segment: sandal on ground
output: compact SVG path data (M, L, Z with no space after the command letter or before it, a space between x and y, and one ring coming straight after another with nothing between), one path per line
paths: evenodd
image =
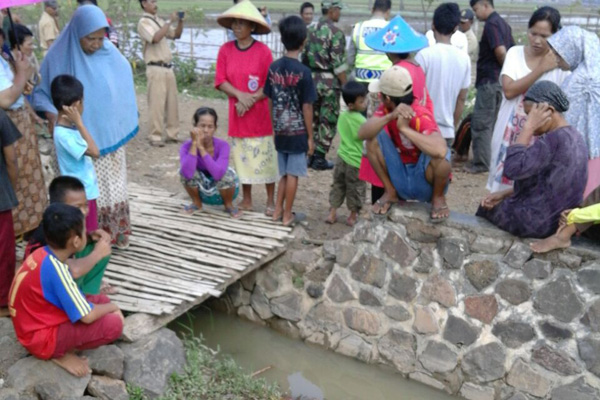
M382 203L381 199L380 199L375 202L375 203L379 208L379 212L372 211L374 215L384 216L387 216L390 210L392 209L393 205L398 203L398 201L389 200ZM386 205L389 207L384 212L380 212L383 211Z
M225 208L225 212L226 212L234 219L239 219L243 216L243 212L238 209L238 207L235 207L231 208Z
M118 293L118 288L115 287L103 281L102 282L100 288L100 294L109 295L119 294Z
M358 221L358 217L359 219L358 215L355 220L351 220L349 216L346 220L346 225L350 227L354 227Z
M337 215L335 219L333 219L333 220L328 217L325 221L326 224L328 224L332 225L336 223L337 223Z
M435 208L432 207L430 215L430 222L435 224L440 223L448 219L449 218L449 214L444 216L440 216L441 213L447 210L449 211L449 208L446 204L446 206Z
M267 206L267 207L264 214L269 217L272 217L274 215L275 209L275 208L271 206Z
M192 203L193 204L184 205L183 209L186 214L190 215L194 214L194 213L202 210L202 208L200 208L196 205Z

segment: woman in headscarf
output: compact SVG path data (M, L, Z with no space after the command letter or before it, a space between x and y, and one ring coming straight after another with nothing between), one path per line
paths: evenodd
M560 14L555 8L545 6L540 8L533 13L529 21L527 33L528 43L524 46L513 46L508 51L501 72L500 81L503 91L503 97L493 133L491 148L492 159L486 188L492 193L508 189L512 186L512 182L504 174L504 164L507 148L516 141L526 119L526 115L523 109L523 100L525 93L535 82L543 80L551 81L560 86L569 73L558 68L556 57L549 47L546 40L560 29Z
M252 184L266 184L267 196L266 214L272 217L274 210L274 195L275 183L278 179L277 154L275 149L268 101L263 91L272 57L271 51L267 46L253 38L251 34L266 34L270 32L270 28L258 10L249 0L238 3L218 17L217 21L220 25L233 31L237 39L226 43L219 50L216 67L215 87L229 96L229 121L228 134L231 139L231 148L234 165L243 189L243 201L238 205L241 210L252 210Z
M508 147L504 167L505 176L514 181L513 188L491 194L482 200L476 215L486 218L501 229L520 237L544 238L553 234L557 228L562 211L578 206L581 202L587 178L587 149L582 136L574 127L569 125L562 113L569 110L569 99L555 83L548 81L538 81L526 93L524 99L524 109L527 115L527 119L516 142ZM531 145L531 140L535 135L538 139Z
M15 235L19 236L36 228L42 220L42 215L47 203L47 193L38 146L38 141L32 116L25 98L23 94L26 89L33 70L27 57L24 53L14 50L10 62L0 56L0 107L4 109L22 136L15 144L15 150L19 172L17 179L15 190L18 202L18 206L14 208L12 213Z
M587 197L592 191L600 186L600 40L596 34L585 30L577 26L566 26L547 40L549 44L558 57L558 64L561 69L573 71L561 86L571 103L570 109L565 115L568 122L583 135L587 145L589 162L588 167L589 174L584 196Z
M114 243L121 248L127 247L129 235L131 231L127 187L127 174L125 144L135 136L138 131L138 111L131 67L128 62L104 35L108 26L105 15L100 8L92 5L83 5L76 10L70 22L51 47L41 66L42 83L34 91L34 110L45 112L49 119L55 120L57 112L52 103L50 85L55 77L62 74L71 74L81 81L84 87L84 104L83 121L99 148L101 156L94 163L98 180L100 196L97 200L99 223L99 228L111 234Z

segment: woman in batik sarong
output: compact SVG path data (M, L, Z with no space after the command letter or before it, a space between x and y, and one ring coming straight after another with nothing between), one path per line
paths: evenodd
M51 47L41 66L42 83L34 91L34 110L45 112L50 120L56 120L56 110L51 103L50 84L57 75L66 74L73 75L84 84L84 104L83 121L99 148L101 155L95 162L100 195L97 200L99 223L99 228L111 234L113 242L120 248L128 247L131 229L128 198L126 156L125 145L138 133L138 111L131 67L129 63L118 50L104 35L108 27L106 18L101 9L92 5L78 7L69 23Z

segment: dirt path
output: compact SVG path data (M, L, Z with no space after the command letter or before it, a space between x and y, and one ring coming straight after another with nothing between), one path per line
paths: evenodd
M178 171L179 164L178 145L173 144L160 148L150 146L147 140L148 128L148 111L146 95L137 95L140 113L140 132L127 147L129 180L140 184L161 187L180 195L184 204L188 202L179 180ZM328 196L332 178L332 171L318 172L310 170L308 178L300 179L297 197L294 205L296 210L308 214L306 229L312 239L333 239L341 237L351 229L341 222L332 226L324 223L329 209ZM454 172L454 179L448 193L448 201L452 210L463 213L472 214L476 211L478 202L486 194L485 185L487 175L473 176L462 172L459 165ZM180 94L180 108L181 138L188 138L193 113L199 106L209 106L215 108L219 116L218 138L227 138L227 102L222 100L201 99ZM256 210L262 211L265 207L266 195L264 187L257 187L252 191ZM341 208L338 214L339 221L345 221L348 214L347 209ZM339 141L337 137L329 156L333 160ZM370 207L366 206L364 210L368 211Z

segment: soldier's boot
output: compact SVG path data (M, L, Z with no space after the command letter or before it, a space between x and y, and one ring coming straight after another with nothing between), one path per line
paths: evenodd
M334 164L326 159L324 154L320 152L316 151L314 154L312 162L310 166L313 169L319 171L326 170L330 170L334 168Z

